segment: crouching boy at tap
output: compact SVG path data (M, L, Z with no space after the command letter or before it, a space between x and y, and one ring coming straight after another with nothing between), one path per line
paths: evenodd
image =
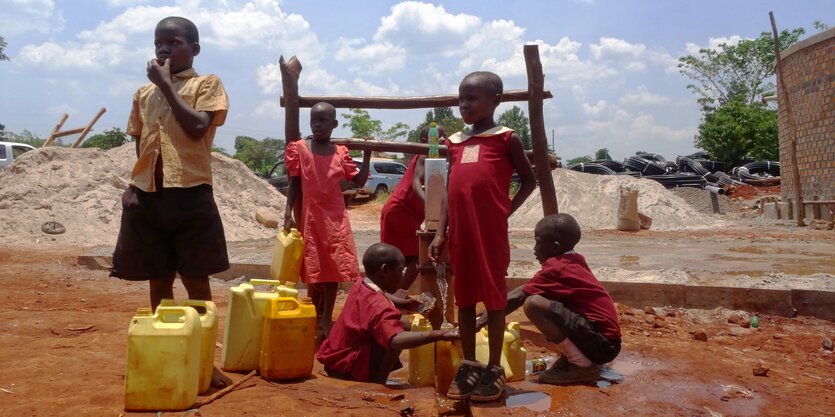
M505 313L509 314L521 306L529 319L549 341L556 344L562 355L553 366L540 375L540 382L559 385L592 382L598 380L603 364L610 362L619 354L621 347L621 334L615 307L610 296L590 270L583 256L575 252L574 248L581 238L580 226L572 216L563 213L544 217L535 227L535 256L543 267L528 283L511 291L508 295ZM485 314L479 317L477 327L482 327L488 322Z
M404 256L395 246L379 243L371 246L365 253L362 262L368 277L355 282L348 295L341 313L335 323L328 338L323 343L315 357L323 364L328 376L358 381L385 384L390 372L400 368L399 355L402 350L438 341L449 341L458 339L458 331L411 332L404 329L401 313L392 303L386 295L397 291L401 283L405 262Z

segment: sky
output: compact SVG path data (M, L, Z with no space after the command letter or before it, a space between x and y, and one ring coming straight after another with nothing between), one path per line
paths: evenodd
M234 154L235 136L283 138L284 111L279 105L281 86L278 58L297 56L303 67L299 82L300 95L415 96L457 93L458 82L470 71L487 70L501 75L506 89L527 89L523 44L538 44L547 88L555 97L544 102L544 121L549 140L564 159L593 154L597 149L608 148L613 159L621 159L639 150L658 153L669 159L694 152L693 139L701 118L695 95L686 88L689 81L677 71L678 58L721 43L756 37L770 29L768 11L774 11L779 29L806 28L808 36L815 33L814 20L835 25L835 1L805 1L743 0L664 1L638 0L497 0L425 2L416 1L256 0L0 0L0 34L8 44L5 52L12 60L0 62L0 122L11 132L19 133L24 129L47 138L63 112L70 114L65 129L85 126L101 107L108 109L95 126L93 134L114 127L125 129L134 90L146 82L145 63L154 56L153 33L156 23L165 16L180 15L194 21L200 31L201 52L193 64L200 74L216 73L223 81L231 101L226 123L217 130L215 144ZM426 110L368 110L372 118L382 120L384 130L399 121L414 126L424 120ZM309 134L309 112L302 108L300 122L302 134ZM495 115L517 104L528 114L527 104L503 102ZM333 137L351 137L349 129L338 127Z

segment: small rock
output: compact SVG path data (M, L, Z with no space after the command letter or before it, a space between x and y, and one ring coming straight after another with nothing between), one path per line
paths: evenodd
M649 316L647 317L646 317L645 321L648 323L654 323L654 321L653 317Z
M701 330L694 332L693 336L695 340L704 341L706 342L708 339L708 337L705 331Z
M763 365L765 364L760 363L752 369L753 375L756 376L760 376L767 377L770 369L767 367Z
M625 315L634 316L635 314L636 313L632 310L631 309L627 310L624 310L623 313Z
M677 315L676 311L674 310L669 310L664 314L668 317L676 317Z
M642 331L642 333L645 337L649 337L650 335L650 333L646 331Z
M658 322L654 322L653 324L653 328L659 328L663 327L661 323Z
M822 341L822 346L825 350L832 351L835 346L833 345L833 341L827 337L824 337Z
M646 306L648 307L645 307L644 312L649 315L657 315L656 309L650 306Z
M777 340L783 339L783 338L787 336L783 334L774 334L772 337Z
M268 209L263 207L256 209L255 217L258 222L265 226L269 228L278 228L279 222L277 215Z
M742 327L745 328L750 328L751 326L750 322L747 320L745 320L738 324Z

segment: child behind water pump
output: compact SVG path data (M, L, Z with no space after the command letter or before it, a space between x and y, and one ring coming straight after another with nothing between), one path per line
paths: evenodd
M534 189L536 183L532 169L525 155L521 139L513 130L495 124L494 111L501 101L504 85L498 75L488 72L475 72L466 76L459 85L459 110L464 121L472 126L471 130L454 134L448 138L449 174L447 198L443 200L441 216L435 237L430 247L430 259L437 260L447 242L447 223L449 227L450 260L453 272L455 301L459 310L459 323L464 359L447 394L449 398L461 400L469 398L475 401L491 401L499 398L504 394L505 374L500 362L505 324L506 276L510 258L507 218L521 205ZM487 364L476 362L475 345L476 320L475 307L478 302L483 302L488 310L489 360ZM510 178L514 171L520 175L521 185L513 199L509 198Z

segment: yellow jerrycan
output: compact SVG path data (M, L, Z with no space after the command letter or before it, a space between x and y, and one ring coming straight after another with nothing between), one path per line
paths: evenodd
M199 384L198 394L202 394L209 389L213 370L217 333L218 322L216 305L211 301L186 299L176 303L171 299L162 299L159 306L179 306L202 307L204 310L203 314L198 311L201 325L201 346Z
M507 381L525 380L525 370L526 350L522 347L522 343L519 336L519 323L515 322L510 322L504 331L501 358L501 364L505 371ZM489 360L489 354L488 331L486 327L476 333L476 357L478 361L486 364Z
M288 231L282 230L278 233L271 263L270 270L271 277L275 280L283 282L298 282L300 275L304 246L302 235L297 229L293 228Z
M300 301L291 297L279 297L268 301L264 314L259 366L259 373L265 380L280 380L297 379L308 377L312 372L315 350L315 336L317 324L316 310L310 299L306 297Z
M190 307L176 306L159 306L154 314L150 308L140 308L134 316L128 330L128 348L125 375L125 409L153 411L162 410L188 410L197 399L200 368L200 359L201 329L200 318L196 310Z
M435 387L436 393L446 394L455 376L458 367L463 358L459 342L443 341L438 341L435 345ZM441 330L449 330L454 329L454 326L446 322L441 325Z
M417 347L408 350L408 383L414 385L433 385L435 377L435 349L434 344L430 343ZM431 323L425 318L416 314L411 327L411 331L432 331Z
M297 297L298 293L294 284L282 285L279 281L254 279L230 288L228 300L228 313L225 325L223 341L221 352L221 367L224 371L239 372L249 372L258 368L263 316L264 312L269 300L281 297ZM256 285L270 286L268 290L256 289Z

